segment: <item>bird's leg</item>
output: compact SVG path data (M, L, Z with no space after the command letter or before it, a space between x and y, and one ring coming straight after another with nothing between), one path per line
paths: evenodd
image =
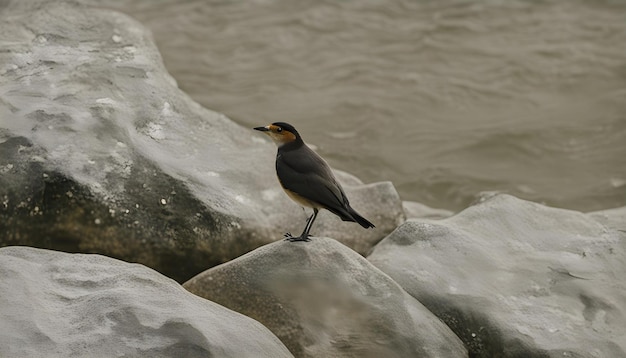
M319 211L319 209L315 208L313 208L313 214L309 220L308 220L304 230L300 237L302 237L308 240L309 232L310 231Z
M311 216L307 216L306 213L306 211L304 207L301 207L302 210L305 215L307 224L306 224L307 226L311 218ZM293 238L292 234L290 232L287 232L283 235L286 239Z
M314 222L319 211L320 210L316 208L312 209L314 210L313 214L308 219L305 227L303 232L302 233L299 237L294 237L290 234L289 233L285 234L286 239L284 239L291 242L300 241L310 241L309 234L309 232L312 226L313 222Z

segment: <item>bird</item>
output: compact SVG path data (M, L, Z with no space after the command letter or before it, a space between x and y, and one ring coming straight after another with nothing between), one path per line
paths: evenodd
M310 241L310 231L320 209L326 209L339 217L343 221L355 222L365 228L374 228L375 226L352 208L344 191L326 161L309 147L304 142L297 130L290 124L283 122L277 122L264 126L252 128L267 134L275 142L278 148L275 163L277 176L280 184L290 199L304 207L313 208L313 214L308 218L304 229L301 235L297 237L293 236L289 233L284 234L285 240L293 242L298 241Z

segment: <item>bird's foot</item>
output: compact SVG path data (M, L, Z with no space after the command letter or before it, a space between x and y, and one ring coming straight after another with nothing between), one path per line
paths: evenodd
M303 236L305 235L303 235L296 237L293 236L289 233L284 233L285 241L294 242L300 241L307 242L311 241L309 235Z

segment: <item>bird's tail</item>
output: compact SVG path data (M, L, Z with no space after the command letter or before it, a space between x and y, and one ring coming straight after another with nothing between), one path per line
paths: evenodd
M355 222L365 228L375 228L375 225L363 217L350 207L349 208L349 212Z

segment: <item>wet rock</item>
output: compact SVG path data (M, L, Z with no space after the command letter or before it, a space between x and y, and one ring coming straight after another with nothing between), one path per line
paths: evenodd
M300 357L461 357L468 356L459 339L439 320L388 277L352 250L332 239L316 237L309 242L292 242L281 241L269 244L234 260L206 271L182 285L192 292L258 320L275 333L294 355Z
M203 108L178 89L175 81L167 72L152 38L143 26L124 14L96 7L82 6L73 1L31 1L3 1L0 16L0 114L0 245L27 245L76 252L98 253L148 265L182 282L209 267L248 252L287 231L296 232L303 229L305 215L280 189L274 170L275 146L250 128L243 128L222 115ZM391 183L363 184L345 175L346 189L359 212L376 224L378 229L365 231L355 224L342 222L328 213L322 213L312 232L318 235L330 234L364 254L403 220L400 200Z
M0 357L211 357L292 357L285 346L266 328L256 321L189 293L174 281L142 265L126 263L99 255L71 254L24 247L5 247L0 249L0 342Z
M588 215L578 212L547 207L505 195L496 195L449 218L437 221L409 220L377 245L368 260L395 280L407 291L448 324L463 341L472 355L477 357L626 357L626 285L623 278L626 274L626 235L603 226Z

